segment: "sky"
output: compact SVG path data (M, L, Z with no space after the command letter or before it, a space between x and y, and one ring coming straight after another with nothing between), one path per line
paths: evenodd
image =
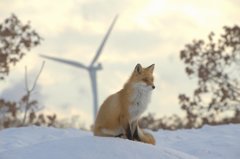
M194 39L206 39L207 35L212 31L218 34L223 32L223 25L232 26L239 23L239 18L240 2L237 0L204 0L200 1L190 0L134 0L130 1L124 0L70 0L66 1L50 0L12 0L11 2L7 0L0 0L0 23L14 12L23 23L30 22L31 26L44 38L41 45L31 50L16 66L11 68L10 74L4 81L0 83L0 97L12 100L18 100L24 93L24 67L28 66L30 83L34 81L44 59L40 58L39 54L75 60L84 64L89 65L101 41L114 17L118 14L119 17L112 32L98 61L103 66L103 70L99 71L97 75L99 102L100 105L105 98L121 89L129 77L134 68L137 63L141 63L145 67L155 63L155 68L154 72L156 88L153 93L151 102L144 114L153 113L158 117L168 116L174 113L182 115L178 101L178 94L183 93L191 95L196 83L185 74L183 62L179 58L179 54L186 44L191 42ZM93 123L92 93L88 73L84 70L46 60L46 64L38 82L37 88L34 93L34 98L39 99L40 103L44 108L44 111L48 113L56 112L62 118L68 118L79 115L82 122L88 125Z

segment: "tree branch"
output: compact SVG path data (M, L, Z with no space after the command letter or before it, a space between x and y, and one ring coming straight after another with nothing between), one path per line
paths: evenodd
M26 120L28 111L29 111L32 105L31 103L30 105L30 100L31 94L35 88L38 80L43 69L45 64L45 61L43 61L42 65L38 74L35 79L34 83L31 89L30 90L28 86L27 73L27 67L25 67L25 79L26 95L25 95L23 100L25 103L25 107L24 116L22 122L21 126L22 124L22 126L25 125Z

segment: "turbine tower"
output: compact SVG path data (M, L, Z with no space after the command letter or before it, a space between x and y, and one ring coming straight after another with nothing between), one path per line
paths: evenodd
M118 17L118 15L116 15L111 24L99 47L97 50L95 55L93 59L90 64L88 66L76 61L64 59L59 58L55 57L52 57L45 55L40 54L41 57L58 62L76 67L80 69L84 69L88 71L90 77L92 90L93 100L93 116L94 120L95 120L98 108L98 102L97 83L97 71L102 69L102 67L101 63L96 64L97 61L100 55L101 54L105 44L113 28Z

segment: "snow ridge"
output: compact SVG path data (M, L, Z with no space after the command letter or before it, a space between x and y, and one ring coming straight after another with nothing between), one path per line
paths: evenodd
M217 126L213 127L207 126L201 129L182 130L172 131L160 131L153 134L157 140L157 145L155 146L132 141L126 139L98 137L93 136L91 132L89 132L73 129L60 129L44 127L36 127L36 126L20 128L11 128L0 131L0 159L67 159L96 159L94 158L103 159L131 159L135 158L142 159L150 158L163 159L199 159L197 158L212 159L216 158L221 159L225 158L232 159L237 159L240 155L240 138L238 137L240 133L240 125L236 124L237 125Z

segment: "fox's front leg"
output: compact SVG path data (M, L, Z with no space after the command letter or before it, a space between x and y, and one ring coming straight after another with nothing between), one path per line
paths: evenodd
M140 141L140 139L138 133L138 121L136 120L137 121L129 122L128 127L126 131L127 138L130 140L135 140Z
M133 140L133 137L131 125L129 122L127 126L126 133L127 139L132 140Z

